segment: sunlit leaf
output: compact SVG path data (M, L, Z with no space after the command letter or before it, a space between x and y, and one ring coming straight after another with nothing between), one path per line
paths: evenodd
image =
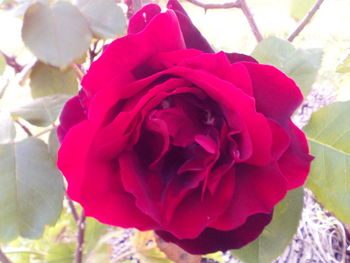
M316 79L318 71L321 65L322 51L321 49L296 49L291 42L274 37L269 37L258 44L255 48L252 54L253 57L263 64L269 64L278 68L295 81L301 89L305 97L310 92L312 85Z
M13 239L19 235L23 237L34 239L40 237L44 229L45 225L53 225L56 221L62 209L63 195L64 189L62 177L48 153L47 146L43 141L35 138L28 138L20 142L13 144L4 144L0 145L0 183L1 187L0 196L0 241L8 241Z
M55 5L51 6L40 3L35 3L26 10L23 23L22 32L22 37L25 44L40 60L52 65L60 67L67 65L72 61L82 56L88 49L92 36L88 23L80 12L77 7L66 1L58 1Z
M74 260L75 244L73 243L58 243L51 245L51 246L48 251L45 260L46 263L72 263Z
M337 72L342 73L346 73L350 72L350 54L337 68Z
M290 11L290 15L297 20L301 20L307 13L312 7L316 1L317 0L291 0Z
M270 263L280 255L281 255L290 242L297 230L301 216L303 205L303 188L299 188L288 192L287 196L275 207L272 222L266 227L261 235L255 241L240 249L236 250L231 250L232 254L246 263Z
M86 227L85 238L86 240L85 245L85 249L88 251L92 250L96 245L99 240L99 238L105 234L106 234L107 230L107 225L101 223L95 219L90 217L89 217L87 218L86 219Z
M2 75L5 69L6 65L6 61L3 55L1 53L0 55L0 75Z
M149 231L143 232L137 231L133 237L132 240L133 247L136 251L136 254L142 263L171 263L171 262L167 257L158 247L156 243L156 240L153 231Z
M75 73L70 66L63 70L61 70L55 67L47 65L39 61L33 66L30 76L30 84L32 97L35 98L54 95L60 94L64 94L75 95L78 90L78 82Z
M0 111L0 144L4 144L12 142L15 139L16 135L16 131L14 123L10 113L4 111Z
M307 181L307 185L313 192L316 196L317 200L328 210L336 215L339 219L350 225L350 117L349 113L350 109L350 102L337 102L325 107L313 114L309 123L304 129L309 141L309 145L311 150L311 154L315 156L315 160L312 163L311 171Z
M33 125L40 126L44 127L53 124L56 120L64 104L70 97L66 95L57 95L55 96L49 96L36 99L29 103L25 105L18 108L12 110L11 112L14 117L20 117L24 119Z
M116 4L115 0L77 0L76 2L79 9L86 17L93 32L96 37L101 38L111 38L124 33L126 28L126 19L123 12L122 8Z

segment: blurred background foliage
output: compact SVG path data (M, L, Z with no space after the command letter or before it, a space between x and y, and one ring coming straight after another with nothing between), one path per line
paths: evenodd
M200 262L205 258L221 262L225 260L222 252L202 257L189 255L174 245L163 243L151 232L131 232L104 225L92 218L85 218L82 209L65 196L65 183L55 164L59 145L55 131L58 124L57 118L64 103L79 90L79 81L90 65L101 53L104 45L126 33L127 17L127 6L123 1L107 0L0 0L0 193L0 261L7 262L70 262L131 262L134 255L143 263ZM305 129L315 159L307 184L324 207L333 213L344 223L350 224L350 104L344 101L350 100L350 35L350 0L326 0L311 21L293 42L286 40L317 0L246 0L265 40L257 43L243 14L239 9L205 10L185 1L181 2L195 24L216 50L250 54L262 63L272 64L297 81L306 99L313 91L324 90L332 96L328 102L338 101L314 113ZM296 232L302 209L303 189L298 189L291 192L276 209L274 219L260 238L243 249L232 252L235 256L248 263L268 263L281 254ZM165 7L166 1L156 2ZM123 244L130 243L123 251Z

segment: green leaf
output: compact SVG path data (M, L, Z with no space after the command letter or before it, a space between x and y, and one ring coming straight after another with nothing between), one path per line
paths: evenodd
M44 230L45 224L54 225L62 209L63 195L64 191L63 178L48 153L47 146L43 141L35 138L28 138L15 144L4 144L0 145L0 183L1 187L0 196L0 241L8 241L13 239L19 235L28 238L38 238Z
M318 71L321 65L322 51L321 49L296 49L290 42L274 37L269 37L258 44L252 53L253 57L263 64L269 64L278 68L295 81L300 88L305 96L310 92L312 85L316 79Z
M30 123L37 126L45 127L53 124L56 120L62 108L65 103L69 98L69 96L63 95L52 96L44 97L36 99L29 103L23 106L13 110L11 112L14 117L20 117L24 119Z
M5 69L7 64L5 59L3 55L1 53L0 55L0 75L2 75Z
M124 33L126 28L126 19L123 11L121 7L117 5L114 0L77 0L77 5L79 9L86 18L89 23L90 27L94 34L98 38L111 38L115 37Z
M23 23L22 32L22 38L25 44L41 61L59 67L65 66L74 60L80 57L86 52L89 47L92 36L88 23L78 9L70 3L65 1L58 1L55 5L51 6L40 3L35 3L26 10Z
M345 223L350 224L350 119L349 115L350 107L350 102L337 102L323 108L312 115L310 122L304 129L308 139L311 153L316 158L312 163L311 170L307 181L307 185L313 192L320 203L328 210Z
M74 260L75 244L73 243L61 243L57 244L53 244L49 249L46 256L45 261L47 263L72 263Z
M78 91L78 82L75 74L71 67L61 70L55 67L47 65L41 62L37 62L32 69L30 76L30 84L32 97L35 98L53 95L62 94L75 95Z
M343 61L344 62L337 67L337 72L340 73L346 73L350 72L350 55Z
M4 144L13 142L16 136L16 131L14 123L10 113L2 111L0 111L0 144Z
M87 216L86 221L86 225L85 240L86 238L85 245L85 249L88 251L94 249L100 238L102 236L107 233L107 225L101 223L95 219Z
M290 11L290 15L297 20L301 20L307 13L312 7L315 4L316 0L292 0L291 2Z
M288 192L286 196L275 208L272 222L266 227L261 235L255 241L240 249L236 250L231 250L232 254L246 263L269 263L271 262L284 252L285 248L287 247L297 230L301 216L303 205L303 198L304 192L302 187Z
M48 151L51 156L51 157L54 161L56 164L57 159L57 155L60 144L57 137L57 129L55 128L50 131L50 132L48 140Z

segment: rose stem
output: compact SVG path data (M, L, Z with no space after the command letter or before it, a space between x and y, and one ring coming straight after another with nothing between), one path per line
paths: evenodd
M79 217L74 204L72 200L71 200L67 194L66 195L66 199L68 203L68 205L70 209L74 219L78 225L79 222Z
M75 255L75 263L82 263L83 257L84 236L85 232L85 218L84 211L83 209L80 218L78 222L78 227L77 242L78 242Z
M29 129L28 127L27 127L18 120L15 120L15 121L25 132L29 137L33 136L33 135Z
M318 0L314 5L296 28L290 35L287 40L291 42L293 41L311 20L312 18L320 7L324 0Z
M0 261L3 263L12 263L12 262L5 254L5 252L4 254L0 248Z
M248 6L247 5L245 0L237 0L233 2L229 2L221 4L208 3L204 3L198 0L186 0L189 2L200 7L204 8L205 10L210 9L220 9L237 8L241 9L246 18L257 41L258 42L262 41L263 37L259 29L258 28L253 16Z

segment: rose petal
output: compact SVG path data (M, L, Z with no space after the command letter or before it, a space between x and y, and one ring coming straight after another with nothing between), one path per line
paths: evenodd
M161 9L158 5L154 4L148 4L141 9L135 14L130 18L128 28L128 34L134 34L139 32L143 30L150 22L155 16L161 13Z
M275 163L265 167L258 167L241 164L235 166L236 170L236 186L234 191L235 193L232 199L232 201L229 207L223 215L216 221L210 227L220 230L224 230L227 231L239 227L246 221L249 216L259 213L270 213L275 205L285 196L287 189L286 180Z
M111 86L114 88L116 93L125 88L127 84L135 80L134 70L156 53L160 52L176 50L185 48L184 40L175 14L171 10L154 17L146 27L140 32L136 34L131 34L113 41L106 49L98 60L92 64L88 72L84 77L81 84L90 96L99 90ZM117 102L117 100L112 101Z
M96 128L90 121L83 121L72 128L66 136L63 143L58 152L58 160L57 165L67 179L68 185L68 195L83 206L87 215L92 216L104 223L124 227L135 227L141 230L151 229L155 227L155 222L143 213L136 207L134 198L122 188L119 180L119 176L113 167L110 162L104 162L98 159L94 154L92 143L93 139L96 134ZM126 210L130 212L125 213Z
M303 132L290 121L289 122L286 130L289 132L290 140L290 146L278 161L279 166L287 181L288 190L296 188L304 184L310 169L311 162L314 158L309 154L309 150L308 146L307 141Z
M231 249L236 249L240 248L256 239L261 233L266 225L269 224L272 218L272 214L257 214L251 216L247 219L246 223L240 227L233 230L227 231L221 231L211 228L206 228L197 238L191 239L179 239L172 235L171 233L163 231L156 231L157 234L167 242L172 242L183 248L183 249L192 254L205 254L212 253L218 251L224 251Z
M60 142L61 143L62 143L65 136L72 127L86 119L86 116L85 111L80 101L80 97L79 95L72 98L66 102L62 111L60 115L60 124L57 128L57 135Z
M202 35L198 29L194 26L191 20L186 12L177 0L169 0L167 6L170 9L174 10L178 19L185 42L188 49L192 49L191 48L203 51L204 52L211 53L215 52L213 50L207 41Z
M253 86L254 97L256 100L256 105L257 111L263 113L265 116L277 121L283 126L289 119L293 113L303 100L303 97L300 90L292 79L288 78L284 73L272 66L246 62L242 62L247 68L250 74L252 80Z
M259 62L252 57L244 54L236 53L225 53L225 54L231 63L241 62L243 61L257 63Z

